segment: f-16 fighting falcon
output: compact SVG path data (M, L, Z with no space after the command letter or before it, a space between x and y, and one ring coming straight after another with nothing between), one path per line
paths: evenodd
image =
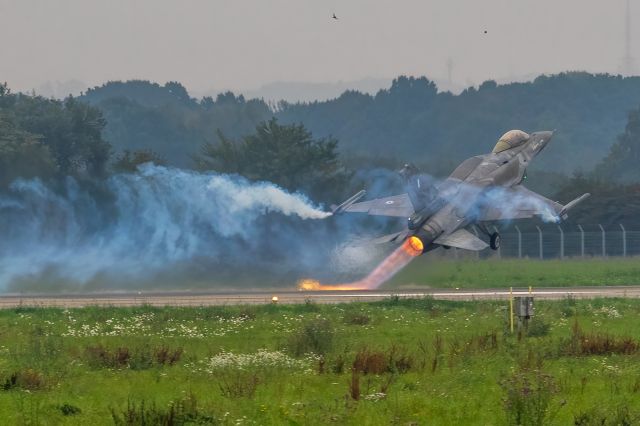
M385 216L408 218L407 227L402 231L377 239L377 242L402 242L407 240L412 249L421 254L439 247L449 248L453 247L478 251L489 246L496 251L500 245L500 236L498 232L490 232L486 222L506 221L540 216L544 221L557 222L567 218L567 211L591 195L587 193L565 205L559 204L525 188L522 184L526 177L526 170L532 159L546 147L554 133L549 131L534 132L530 135L520 130L511 130L501 137L491 153L472 157L461 163L448 178L441 182L420 173L414 166L406 165L400 172L407 187L407 193L363 202L356 202L367 193L362 190L334 209L334 214L346 212L357 212ZM473 233L468 230L474 225L487 237L489 244L479 237L477 230Z

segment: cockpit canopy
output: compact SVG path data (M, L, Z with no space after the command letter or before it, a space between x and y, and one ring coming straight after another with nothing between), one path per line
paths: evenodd
M492 152L495 153L499 153L512 148L519 146L528 141L530 136L526 132L519 130L511 130L506 133L499 139Z

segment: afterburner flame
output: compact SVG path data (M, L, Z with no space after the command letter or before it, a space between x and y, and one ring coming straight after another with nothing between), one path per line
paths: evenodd
M422 254L424 247L423 242L417 237L412 236L380 263L371 273L361 280L350 283L327 285L323 284L316 280L310 279L304 279L298 282L298 290L303 291L368 290L372 290L377 288L392 277L403 268L414 258Z
M320 281L309 279L304 279L298 282L298 289L301 291L320 291L343 290L366 290L367 288L359 284L361 282L348 283L344 284L324 285L319 282Z
M422 253L424 249L424 245L421 239L415 236L411 236L408 240L408 244L411 248L417 252Z

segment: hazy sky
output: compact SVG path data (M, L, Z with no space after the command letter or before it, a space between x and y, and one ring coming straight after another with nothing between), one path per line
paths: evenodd
M624 0L215 0L0 0L0 81L7 81L12 88L22 90L38 87L48 81L79 80L93 86L108 80L139 78L157 81L180 80L191 90L222 89L250 89L275 81L330 82L392 77L400 74L421 75L446 78L448 57L454 62L453 79L457 84L478 83L489 78L503 79L564 70L578 70L618 72L624 52ZM631 9L637 25L631 36L640 36L640 3ZM640 58L639 40L632 46L633 54ZM334 12L340 20L330 19Z

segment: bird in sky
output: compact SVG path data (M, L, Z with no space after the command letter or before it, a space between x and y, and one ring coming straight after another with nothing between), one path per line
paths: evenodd
M335 13L333 13L332 18L336 20L338 20L338 18Z

